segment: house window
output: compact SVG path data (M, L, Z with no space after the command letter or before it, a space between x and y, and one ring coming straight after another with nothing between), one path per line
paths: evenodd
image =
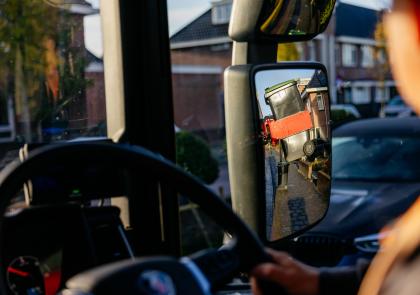
M212 23L215 25L225 24L229 23L231 14L232 7L232 3L225 3L227 4L223 4L215 5L212 10Z
M352 88L348 87L347 87L343 89L344 93L344 103L352 103Z
M383 87L376 87L376 91L375 100L376 103L384 103L388 102L390 97L389 88L385 86L381 86Z
M316 60L316 45L315 41L309 41L308 43L309 59L309 60L314 61Z
M298 51L299 59L300 61L305 60L304 51L303 43L295 43L297 51Z
M365 104L370 103L370 88L368 87L355 87L352 92L353 96L353 100L352 102L356 104Z
M348 44L343 44L342 47L342 62L343 66L349 67L353 67L357 65L357 47L356 45Z
M323 95L321 94L317 94L316 99L317 97L317 101L318 109L319 111L323 111L325 110L325 106L323 98Z
M361 46L362 61L361 62L362 67L369 68L373 67L374 66L373 49L371 46Z
M214 45L210 47L210 50L214 52L221 51L225 51L230 49L230 44L228 43L224 43L222 44Z
M341 64L341 54L340 49L341 49L339 44L335 44L335 61L337 66L340 66Z
M381 49L383 48L379 49L378 50L377 55L377 59L379 64L383 65L387 63L387 55L385 49Z

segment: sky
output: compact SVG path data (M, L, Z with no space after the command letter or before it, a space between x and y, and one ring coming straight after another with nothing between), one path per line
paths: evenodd
M168 4L169 26L170 35L175 33L198 16L206 11L210 6L211 0L167 0ZM92 16L85 17L85 39L86 47L93 53L99 57L103 56L102 40L101 27L101 23L99 15L94 15ZM390 6L389 5L390 0L340 0L343 2L375 9L379 9ZM100 8L100 0L85 0L90 3L96 8Z
M312 78L315 71L311 70L304 69L294 70L286 69L288 70L281 69L277 70L262 71L257 73L255 77L255 85L257 92L257 97L259 101L260 110L261 110L263 117L271 116L272 112L269 106L265 102L264 93L265 95L265 89L286 81L294 79L308 78Z
M85 42L86 48L98 57L103 57L102 35L101 22L100 17L97 13L97 15L88 16L84 18L85 36ZM91 3L94 8L100 9L100 0L85 0L90 3Z

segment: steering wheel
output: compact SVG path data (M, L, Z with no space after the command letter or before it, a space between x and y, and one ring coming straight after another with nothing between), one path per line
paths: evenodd
M182 170L171 162L158 155L140 147L118 144L85 142L79 143L60 144L45 147L35 150L24 162L15 161L5 168L0 175L0 241L3 241L4 214L11 200L22 187L24 183L32 178L44 175L57 164L100 163L109 169L128 169L132 171L142 171L169 184L179 192L198 205L215 222L232 235L232 241L220 250L205 250L188 257L184 257L180 259L162 257L139 259L119 262L94 269L78 275L67 282L68 294L201 294L210 294L212 288L228 282L237 271L249 272L256 265L270 260L258 238L231 209L223 201L196 178ZM4 268L0 268L0 294L7 294L5 280ZM4 265L4 249L0 246L0 265Z

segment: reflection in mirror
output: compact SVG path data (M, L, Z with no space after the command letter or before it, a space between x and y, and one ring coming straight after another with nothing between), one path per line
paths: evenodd
M260 31L265 34L279 36L302 35L313 35L324 31L334 10L335 0L270 0L266 2L260 22Z
M271 69L257 72L255 76L255 85L258 101L260 124L265 163L266 235L268 241L275 241L304 229L320 220L324 215L328 207L330 192L330 171L331 133L329 124L330 120L330 99L326 73L319 69Z

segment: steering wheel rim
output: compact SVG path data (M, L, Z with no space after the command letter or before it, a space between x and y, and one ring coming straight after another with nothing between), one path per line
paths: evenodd
M135 170L140 168L146 171L176 188L178 192L184 194L192 201L199 205L203 212L233 236L233 243L229 246L239 257L241 271L248 271L257 264L269 260L261 242L256 236L234 212L214 193L201 183L199 179L189 174L161 156L141 147L119 144L87 142L79 142L53 145L41 148L32 152L26 160L21 162L17 160L8 165L0 174L0 233L3 233L4 214L11 200L22 187L25 182L33 177L47 173L47 168L58 163L85 161L98 161L109 166ZM0 267L0 294L6 294L6 286L4 269ZM0 266L4 259L3 247L0 247Z

